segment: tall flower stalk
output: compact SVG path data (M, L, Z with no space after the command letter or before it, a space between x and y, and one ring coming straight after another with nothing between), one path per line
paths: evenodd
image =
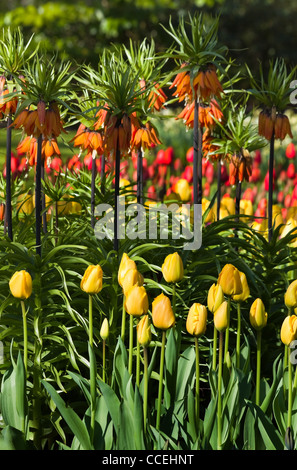
M269 153L269 161L268 165L269 177L268 200L268 240L271 241L273 230L273 183L275 140L283 141L287 134L292 140L293 136L289 119L285 112L290 106L290 85L296 73L297 68L296 66L289 71L284 59L277 59L270 62L266 76L265 77L261 63L259 69L259 77L255 78L247 66L247 69L251 85L251 89L247 91L255 98L256 102L260 109L258 120L258 129L259 135L264 137L268 141L270 146Z

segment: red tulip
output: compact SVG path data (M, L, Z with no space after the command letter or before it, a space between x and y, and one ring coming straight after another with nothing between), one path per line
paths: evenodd
M287 158L291 159L295 158L296 154L295 146L294 145L292 141L291 143L289 143L286 149L285 154Z
M261 152L260 150L256 150L255 153L254 162L256 165L260 165L262 160L261 156Z
M287 177L291 179L294 179L295 175L295 167L294 163L290 163L287 170Z
M193 161L194 149L193 147L190 147L187 152L186 155L186 160L190 163L194 162Z

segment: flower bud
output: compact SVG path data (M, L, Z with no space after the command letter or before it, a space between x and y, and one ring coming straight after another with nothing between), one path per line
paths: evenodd
M223 291L221 285L217 284L214 283L210 288L208 292L207 302L208 308L213 314L219 307L224 300L224 296Z
M108 337L109 335L109 323L107 318L105 317L102 323L100 331L100 336L104 342Z
M280 334L281 340L285 345L289 346L291 342L297 339L297 316L293 314L294 315L288 315L284 320L281 327L281 331Z
M287 308L296 308L297 306L297 280L294 280L288 287L284 297L284 302Z
M138 324L137 325L137 337L138 341L141 346L146 347L150 344L151 340L151 326L150 322L149 317L148 315L144 315L140 320Z
M152 318L154 326L159 329L166 330L174 326L175 322L175 316L171 304L170 299L162 293L153 300L152 305Z
M102 269L100 265L90 265L86 270L81 281L80 286L83 291L89 294L97 294L101 291L103 282L103 273Z
M129 269L126 273L124 277L122 282L122 286L124 294L125 295L131 287L135 285L142 286L143 284L143 277L139 272L137 269Z
M207 308L203 305L198 303L194 303L191 307L188 313L186 324L186 328L188 333L194 336L198 337L204 334L206 330L207 318Z
M172 254L171 254L166 257L162 266L162 271L164 278L168 283L173 282L177 282L183 279L184 273L183 263L181 258L179 254L176 252Z
M12 294L15 298L22 300L28 299L31 296L32 292L32 280L31 276L27 271L23 270L14 273L9 282L9 286Z
M246 275L242 272L238 272L240 273L240 277L242 288L242 293L233 295L232 298L235 302L242 302L246 300L250 295L250 291L247 280Z
M130 288L126 294L125 301L125 309L128 314L133 316L140 317L148 312L149 304L146 289L142 286L135 285Z
M240 277L240 273L238 269L231 264L226 264L219 275L218 280L218 284L220 284L222 288L224 294L229 296L233 295L242 294L242 287Z
M125 275L129 269L137 269L136 267L136 263L132 260L129 257L126 253L124 253L121 260L118 272L118 281L121 287L122 287L123 280L125 276Z
M228 326L229 322L229 309L228 302L224 301L214 313L214 325L216 329L220 332L222 332L226 330Z
M267 325L267 314L265 310L265 306L260 298L257 298L253 303L251 306L250 311L250 322L253 328L257 330L260 330Z
M189 184L187 180L183 178L182 178L178 180L174 186L174 190L180 197L181 201L186 202L188 202L191 198L191 189Z

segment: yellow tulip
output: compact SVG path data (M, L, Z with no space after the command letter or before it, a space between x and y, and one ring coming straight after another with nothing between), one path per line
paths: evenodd
M124 253L121 260L118 272L118 281L121 287L122 287L124 277L129 269L137 269L136 267L136 263L131 259L129 257L126 253Z
M240 277L242 288L242 293L233 295L232 298L235 302L242 302L246 300L250 295L250 291L245 273L241 272L240 273Z
M137 325L137 337L138 341L141 346L146 347L150 344L151 340L151 326L150 322L149 317L148 315L144 315L140 320Z
M109 335L109 323L107 318L105 317L102 323L100 331L100 336L104 342L108 337Z
M102 269L100 265L90 265L86 270L81 281L80 286L83 291L89 294L94 295L92 294L97 294L102 290L103 280L103 273Z
M295 219L291 218L286 222L286 223L283 228L281 235L281 238L283 238L289 234L293 229L296 229L297 225L297 221ZM293 238L289 244L289 246L293 247L297 247L297 235ZM297 234L297 229L290 235Z
M130 288L126 294L125 303L125 309L128 314L133 316L140 317L148 312L149 304L146 289L142 286L135 285Z
M27 271L23 270L14 273L9 282L10 291L14 297L23 300L27 299L31 296L32 292L32 280L31 276Z
M180 256L176 251L175 253L171 254L166 257L162 266L162 271L164 279L169 283L173 282L174 283L179 281L183 279L184 273L184 269L182 260Z
M124 294L125 295L132 286L135 285L142 286L144 281L143 277L139 272L137 269L129 269L126 273L124 277L122 282L122 286Z
M248 216L252 216L254 211L253 210L253 205L251 200L249 199L241 199L240 202L240 213Z
M186 328L188 333L196 337L198 337L204 334L206 330L207 320L207 310L205 306L199 303L194 303L191 307L188 313L186 324Z
M226 330L228 326L229 322L229 309L228 302L224 300L218 308L214 313L214 325L216 329L220 332L222 332Z
M288 287L285 294L284 298L284 302L287 308L296 308L297 306L297 280L294 280Z
M216 219L216 214L214 208L215 207L211 207L205 219L205 223L210 223L215 221ZM210 202L208 199L204 198L203 197L201 202L202 206L202 217L207 210L208 210L210 203Z
M21 215L25 214L26 215L30 215L34 211L35 203L34 196L29 194L28 194L22 198L18 197L17 209Z
M191 188L187 180L182 178L177 181L177 182L174 186L174 190L179 196L182 202L188 202L191 198L192 197Z
M257 330L261 330L262 329L266 326L267 322L267 317L268 317L263 301L259 298L257 298L253 303L251 306L250 311L250 315L249 315L251 326Z
M294 315L288 315L284 320L281 327L281 333L280 331L281 340L285 345L289 346L291 342L297 339L297 316L293 314Z
M225 195L221 200L220 207L220 218L224 218L221 216L225 216L234 215L235 213L235 202L233 198L228 195Z
M208 292L207 302L208 308L213 314L218 308L224 300L224 294L222 288L220 284L216 284L214 283L210 288Z
M242 287L239 270L231 264L226 264L220 273L218 278L218 282L221 286L224 294L229 296L233 295L242 294Z
M170 299L162 293L153 300L152 305L152 318L154 326L162 330L166 330L174 326L175 322L175 316L171 304Z

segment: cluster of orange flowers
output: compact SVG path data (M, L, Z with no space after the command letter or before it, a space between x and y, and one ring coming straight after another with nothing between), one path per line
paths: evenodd
M6 77L1 75L0 80L0 119L1 119L6 115L10 114L14 114L16 110L18 101L17 102L17 98L7 99L7 95L8 96L10 92L9 92L8 88L5 87L6 81Z
M293 137L290 124L288 117L285 114L265 111L261 111L259 115L258 124L258 129L259 135L264 137L270 141L274 133L275 139L283 140L288 134L292 139Z
M216 121L221 121L223 117L223 114L216 100L214 98L210 100L209 104L200 104L198 118L200 127L204 128L213 129L216 124ZM191 103L187 103L182 111L175 119L183 119L187 126L193 128L194 124L194 109L195 103L193 100Z
M249 182L249 179L252 174L252 158L249 153L249 152L244 150L241 155L234 155L230 157L229 168L229 181L231 185L235 185L239 181L241 182L245 180Z

